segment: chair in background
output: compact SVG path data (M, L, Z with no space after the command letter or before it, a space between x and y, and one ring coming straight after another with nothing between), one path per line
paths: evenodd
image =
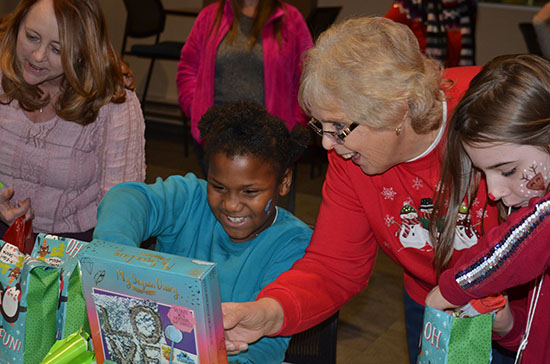
M318 0L284 0L295 7L301 12L305 19L312 34L314 41L318 35L328 28L336 19L342 7L341 6L331 7L318 7Z
M531 54L542 56L542 54L537 37L533 24L529 22L525 22L523 23L519 23L519 27L529 52Z
M301 333L294 335L291 340L285 356L285 362L295 364L336 364L336 351L338 319L339 312L336 312L335 314L319 324Z
M306 18L306 22L314 40L315 41L321 33L328 29L336 20L342 8L341 6L331 7L317 7L317 0L312 1L306 0L307 5L310 10ZM327 161L326 152L321 146L319 137L311 130L311 142L309 147L310 167L310 178L312 179L322 174L323 170L323 166ZM300 1L295 0L288 2L292 4L295 2L300 4Z
M161 41L160 38L165 28L167 14L171 14L187 16L196 16L198 12L170 12L165 10L160 0L123 0L127 13L126 23L121 52L122 57L128 55L150 59L150 63L147 71L144 89L141 98L141 104L145 115L145 109L147 102L147 96L155 62L157 60L168 60L179 61L181 50L185 42L180 41ZM183 120L184 128L184 145L185 155L188 156L189 132L189 124L188 120L176 104L167 106L177 107L177 111L176 116L172 113L155 112L154 115L167 118ZM127 47L127 40L130 38L136 38L140 39L154 37L154 43L150 44L133 44L128 51Z
M310 179L314 179L323 175L324 169L325 164L328 164L327 151L323 147L321 138L312 130L310 130L310 143L306 151L304 159L309 161L310 165Z
M309 16L314 9L317 8L318 0L285 0L285 2L297 8L302 14L304 18L304 19L308 19Z
M316 40L319 35L330 27L334 23L340 12L342 8L340 5L335 7L317 7L313 9L309 15L306 20L314 41Z

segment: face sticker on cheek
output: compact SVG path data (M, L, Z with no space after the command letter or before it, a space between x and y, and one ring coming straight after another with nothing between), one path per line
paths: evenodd
M269 209L271 205L272 201L272 199L270 199L267 203L267 204L264 210L267 215L269 213Z
M522 171L522 175L520 181L520 190L525 197L529 198L543 195L546 189L548 178L549 180L549 168L542 162L533 161L530 167Z

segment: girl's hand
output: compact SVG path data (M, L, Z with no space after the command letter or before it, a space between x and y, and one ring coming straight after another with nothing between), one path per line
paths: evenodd
M437 286L432 289L432 290L427 296L425 304L441 311L445 311L449 313L459 306L453 304L446 300L441 293L439 287Z
M493 332L500 336L504 336L512 329L514 322L513 316L508 304L508 298L509 297L505 296L506 300L506 303L504 307L496 313L493 322Z
M0 193L0 220L6 224L10 225L19 217L24 215L26 220L26 221L30 220L34 218L34 214L31 205L30 199L28 198L23 201L19 201L15 204L11 202L14 192L12 187L6 189Z

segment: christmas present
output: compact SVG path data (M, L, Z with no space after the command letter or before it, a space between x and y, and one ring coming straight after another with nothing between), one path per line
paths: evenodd
M32 258L43 261L50 266L56 268L59 272L59 292L56 315L57 319L56 323L56 339L60 340L81 329L89 333L89 328L85 302L82 288L78 255L81 250L87 243L75 239L46 234L38 234L31 255Z
M481 314L471 317L460 317L426 306L424 314L424 320L420 346L420 352L416 364L431 364L435 363L442 364L486 364L491 362L491 343L493 314Z
M4 364L38 364L56 340L56 312L58 304L59 286L59 271L42 262L20 252L17 247L4 241L0 241L0 309L1 313L0 332L1 341L0 350L0 362Z
M106 360L122 363L227 363L218 278L215 264L174 255L101 241L95 240L83 248L80 257L82 272L82 281L87 307L93 344L97 362L101 364Z
M65 239L39 233L32 254L23 254L17 246L0 240L0 310L2 314L2 324L0 330L0 335L3 339L3 346L0 346L0 362L9 364L22 363L39 363L57 339L63 338L67 326L72 333L88 325L76 256L83 243L73 239ZM18 234L17 243L22 247L21 242L26 239L25 234ZM71 310L66 314L69 301Z

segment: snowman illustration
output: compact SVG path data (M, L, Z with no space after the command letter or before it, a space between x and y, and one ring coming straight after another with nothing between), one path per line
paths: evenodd
M468 208L462 204L459 209L458 217L457 218L456 233L454 243L454 249L461 250L469 248L477 243L479 233L473 228L470 216L468 212Z
M399 233L399 239L403 247L421 249L425 246L429 239L429 234L427 230L422 227L418 214L415 208L408 204L405 204L401 210L400 213L402 224Z
M431 217L433 210L433 202L431 198L422 198L421 201L419 209L420 212L419 217L421 223L424 229L429 230L429 221Z

